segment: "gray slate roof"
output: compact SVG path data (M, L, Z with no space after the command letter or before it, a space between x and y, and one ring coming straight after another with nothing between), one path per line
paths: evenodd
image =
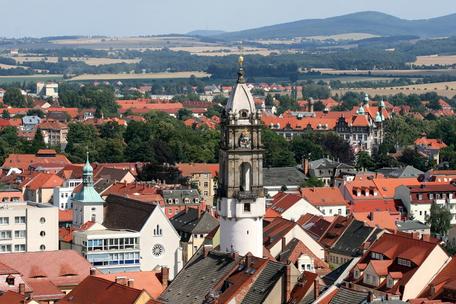
M205 234L209 233L219 226L219 221L207 212L201 211L201 216L198 216L198 210L195 208L188 208L188 211L183 210L177 214L170 220L175 229L179 232L180 231L193 234Z
M323 282L328 286L333 285L339 278L347 269L350 265L352 260L353 259L349 260L332 271L324 276L325 277L322 277Z
M127 229L135 231L140 231L156 207L156 205L142 202L116 195L109 195L106 199L106 204L103 225L110 229Z
M302 184L307 178L297 167L279 167L271 168L263 167L263 183L265 187L280 186L286 185L289 186L298 186Z
M316 160L310 162L309 164L309 168L312 169L337 169L335 168L342 169L353 169L356 167L346 164L331 160L327 158L324 158Z
M331 304L356 304L367 303L368 295L368 293L366 292L352 290L341 286L339 290L329 303Z
M430 229L430 227L423 223L417 220L408 220L404 221L396 222L396 227L397 225L398 230L403 231L413 230Z
M219 283L221 279L231 272L238 263L240 258L235 261L230 254L223 253L214 251L210 251L205 258L203 254L203 248L201 248L190 260L179 273L165 291L160 295L159 300L172 304L180 303L191 304L203 303L206 295L214 289L215 285Z
M268 265L264 269L258 277L251 288L244 298L241 304L259 304L264 303L264 301L269 294L271 290L277 282L282 276L285 271L286 266L282 263L277 262L273 261L268 261Z
M385 177L398 178L404 178L417 177L425 173L421 171L409 165L410 166L402 167L389 167L381 168L377 170L378 173L382 173Z
M366 226L363 222L354 220L346 229L342 236L339 239L333 246L331 249L331 251L348 256L358 256L362 254L361 246L371 234L374 228Z

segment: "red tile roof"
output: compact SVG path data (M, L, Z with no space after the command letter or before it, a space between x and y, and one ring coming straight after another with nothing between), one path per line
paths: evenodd
M419 297L424 297L432 299L438 298L444 288L452 287L448 289L455 290L456 276L456 259L454 256L447 265L437 274L429 285L422 293ZM430 286L434 286L434 297L431 293Z
M423 137L415 140L415 145L418 145L433 149L439 149L439 150L444 148L448 146L440 139L429 139L425 137Z
M73 219L73 210L71 209L67 209L69 210L59 210L59 222L71 222Z
M397 229L396 225L396 221L401 221L401 215L399 212L389 211L373 211L371 212L352 212L353 217L357 220L361 221L365 223L371 227L378 227L383 229L387 229L391 231L395 231Z
M97 274L96 277L102 278L111 281L115 282L116 277L124 277L128 279L134 279L133 287L140 290L146 290L152 298L156 298L163 292L164 288L162 284L159 279L160 272L150 271L142 271L138 272L123 272L107 274Z
M353 219L349 217L339 216L337 216L322 236L319 241L322 246L328 248L332 246L337 240L339 237L351 223Z
M64 165L71 164L71 162L67 159L65 155L61 154L57 154L54 156L48 156L41 154L34 154L10 154L5 160L2 166L4 168L18 168L22 170L27 170L30 165L34 163L47 163L45 164L54 163Z
M302 197L315 206L348 206L348 202L344 198L339 188L322 187L320 188L301 188L300 190Z
M52 188L57 187L62 185L64 180L55 174L43 173L38 173L31 181L26 187L31 190L36 190L46 188Z
M47 113L54 112L62 112L66 113L73 119L77 117L79 113L79 109L77 108L56 107L49 107L46 111Z
M7 291L1 295L0 298L0 304L22 304L26 303L24 295L11 291Z
M219 164L199 163L180 163L176 165L180 172L181 171L182 176L186 177L190 177L194 174L199 173L209 173L214 177L218 176L219 168Z
M280 214L287 210L301 200L302 200L302 197L296 194L287 193L283 192L278 192L273 198L270 209L274 210Z
M291 230L297 225L297 223L281 218L276 218L263 229L264 243L265 247L269 250L287 234Z
M89 276L77 286L61 300L60 299L59 304L89 304L98 303L121 304L135 304L141 295L144 291L115 283L105 279L93 276Z

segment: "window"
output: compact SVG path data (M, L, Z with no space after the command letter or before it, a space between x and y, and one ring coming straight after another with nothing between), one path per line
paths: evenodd
M159 257L164 253L164 249L163 245L159 244L155 244L152 248L152 253L155 257Z
M11 247L12 249L11 245L0 245L0 252L11 252Z
M24 230L16 230L14 233L14 237L17 238L25 238L26 236L26 231Z
M40 244L40 250L43 251L47 248L46 247L43 243L41 246Z
M9 223L9 218L7 217L0 217L0 225L8 225Z
M40 234L41 237L44 237L46 235L45 231L41 231Z
M338 210L338 214L341 215L342 213L342 209L339 208Z
M251 210L251 204L249 203L244 203L244 212L250 212Z
M204 182L204 186L206 189L209 185L209 183L208 182Z
M397 264L398 263L400 265L408 267L411 267L411 262L409 260L401 259L403 258L398 258Z
M360 271L357 269L355 269L354 273L354 277L355 279L359 279L360 275Z
M157 224L155 229L154 227L153 234L155 236L162 236L162 230L158 224Z
M371 258L374 259L379 260L383 260L383 255L379 253L373 252L371 252Z
M0 240L8 240L12 238L12 232L10 231L0 231Z
M26 222L26 217L24 216L20 216L18 217L19 216L15 217L15 223L18 224L25 224Z
M17 252L24 252L26 250L25 245L26 244L16 244L14 247L14 251Z
M46 222L46 219L43 217L40 218L40 223L43 224Z

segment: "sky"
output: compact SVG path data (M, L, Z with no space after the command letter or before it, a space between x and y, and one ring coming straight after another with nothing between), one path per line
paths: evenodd
M235 0L38 0L0 0L0 37L36 37L70 35L98 35L117 36L148 35L172 33L184 33L194 30L218 30L233 31L304 19L330 17L354 12L370 10L379 11L407 19L417 19L428 18L456 13L455 0L434 0L431 5L429 0Z

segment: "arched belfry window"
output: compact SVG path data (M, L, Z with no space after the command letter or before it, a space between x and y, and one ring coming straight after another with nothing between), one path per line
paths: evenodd
M251 179L252 171L251 164L247 162L245 162L241 164L240 169L240 173L241 181L240 186L241 184L241 191L251 191Z

